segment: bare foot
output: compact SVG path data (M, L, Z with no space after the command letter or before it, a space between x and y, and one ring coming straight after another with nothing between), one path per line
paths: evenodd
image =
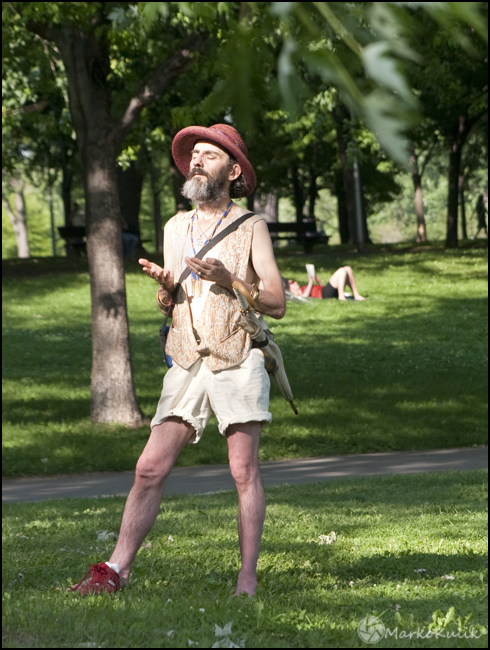
M244 576L240 574L238 579L236 591L234 595L237 596L242 594L246 594L249 596L254 596L257 588L257 580L255 575L250 577Z
M355 300L358 301L363 301L366 299L363 296L359 295L355 297Z

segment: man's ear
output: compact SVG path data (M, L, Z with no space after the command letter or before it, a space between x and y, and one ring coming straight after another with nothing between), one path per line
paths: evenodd
M240 165L236 162L232 167L229 174L228 179L231 182L237 179L240 175L242 171Z

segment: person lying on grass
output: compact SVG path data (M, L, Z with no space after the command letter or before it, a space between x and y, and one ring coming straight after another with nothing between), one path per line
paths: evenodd
M306 298L310 297L314 298L346 300L345 287L348 286L351 288L354 300L359 301L366 300L363 296L359 294L355 280L353 271L350 266L343 266L336 270L330 277L326 285L322 285L321 281L315 271L313 264L306 264L309 280L307 285L301 286L296 280L283 278L284 287L285 291L299 297Z

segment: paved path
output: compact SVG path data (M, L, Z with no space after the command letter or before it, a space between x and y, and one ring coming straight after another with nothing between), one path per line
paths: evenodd
M260 463L264 486L304 483L391 474L407 474L449 470L463 471L488 468L488 447L473 447L415 452L392 452L302 459ZM46 478L2 479L2 503L29 502L63 498L88 498L112 496L127 496L133 483L134 471L117 473L102 473L59 476ZM207 493L235 488L227 465L204 466L174 469L167 482L166 493Z

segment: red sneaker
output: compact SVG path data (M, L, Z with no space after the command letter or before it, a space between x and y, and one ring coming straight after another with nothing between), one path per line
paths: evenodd
M89 569L78 584L73 586L69 591L79 591L82 597L93 594L100 595L106 592L110 594L114 593L120 589L120 578L118 573L104 563L100 563L95 565L91 564ZM90 572L90 578L86 578Z

